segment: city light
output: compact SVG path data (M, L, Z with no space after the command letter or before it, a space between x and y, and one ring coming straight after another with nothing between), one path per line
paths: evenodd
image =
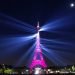
M39 68L35 68L34 74L40 74L41 68L37 67Z

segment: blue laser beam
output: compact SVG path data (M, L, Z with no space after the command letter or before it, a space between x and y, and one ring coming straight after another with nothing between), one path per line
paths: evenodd
M32 57L32 56L34 53L34 51L33 51L35 47L35 42L29 49L19 60L16 64L15 66L18 66L22 64L26 59L30 54L30 57ZM31 58L27 60L26 62L30 60ZM28 63L27 65L29 65ZM32 54L32 55L31 56L31 54Z
M48 31L49 32L57 30L56 29L68 26L69 28L70 24L73 24L74 20L73 21L74 17L75 16L67 16L62 18L61 18L54 21L53 22L49 22L41 27L40 31Z
M17 28L21 30L24 30L25 31L34 33L36 31L34 26L31 25L23 22L11 17L0 13L0 19L1 17L0 22L1 23L6 24L17 29Z
M46 52L43 52L44 55L56 65L66 65L67 63L62 60L64 59L60 56L58 55L60 54L55 53L54 50L50 49L48 49L42 45L42 47L41 45L42 49Z

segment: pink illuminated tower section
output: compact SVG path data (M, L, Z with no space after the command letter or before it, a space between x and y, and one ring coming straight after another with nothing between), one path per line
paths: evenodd
M40 36L39 32L40 26L39 28L39 23L38 21L37 27L37 31L36 42L36 46L33 59L31 64L30 67L31 69L39 66L43 68L46 68L47 66L43 57L42 52L40 45Z

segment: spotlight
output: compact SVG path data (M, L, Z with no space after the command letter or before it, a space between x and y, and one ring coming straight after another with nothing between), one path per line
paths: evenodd
M41 68L37 67L36 69L35 67L35 71L34 74L40 74Z

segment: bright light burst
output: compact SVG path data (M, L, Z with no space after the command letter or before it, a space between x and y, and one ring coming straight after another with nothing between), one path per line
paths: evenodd
M32 62L30 68L31 66L31 68L37 65L40 65L44 67L48 67L47 66L43 57L42 53L42 51L44 55L56 65L66 65L68 62L68 60L70 65L71 61L70 63L69 58L68 56L75 57L71 49L74 48L73 45L66 41L62 41L65 39L62 40L62 37L60 40L56 39L50 39L50 38L48 39L44 38L46 39L42 38L40 39L40 37L39 32L43 31L47 31L50 32L58 28L60 28L66 25L66 24L70 24L70 22L67 23L68 20L69 20L71 19L66 20L68 18L63 19L65 18L54 21L50 23L48 23L42 26L38 31L38 33L30 35L20 36L16 36L14 35L10 37L10 36L8 37L4 37L0 38L0 48L5 50L4 51L3 53L0 53L0 57L6 57L8 55L12 55L17 51L24 46L25 46L25 49L27 45L28 45L36 39L35 41L36 41L31 47L30 46L28 50L18 61L18 63L16 62L17 65L15 66L18 66L22 64L22 63L26 61L26 57L27 59L30 54L30 57L27 63L28 63L27 65L27 67L30 63L29 62L33 61ZM35 33L36 32L35 27L32 26L26 23L22 22L10 17L3 14L0 14L1 17L0 18L1 18L0 23L6 24L7 25L16 29L23 30L25 32ZM38 54L42 60L37 60L36 58ZM66 35L71 37L69 33L67 33L64 35L68 34ZM40 40L41 40L41 44L40 45ZM59 32L60 34L62 33L60 32ZM34 55L34 59L33 57ZM38 27L39 29L39 26Z

